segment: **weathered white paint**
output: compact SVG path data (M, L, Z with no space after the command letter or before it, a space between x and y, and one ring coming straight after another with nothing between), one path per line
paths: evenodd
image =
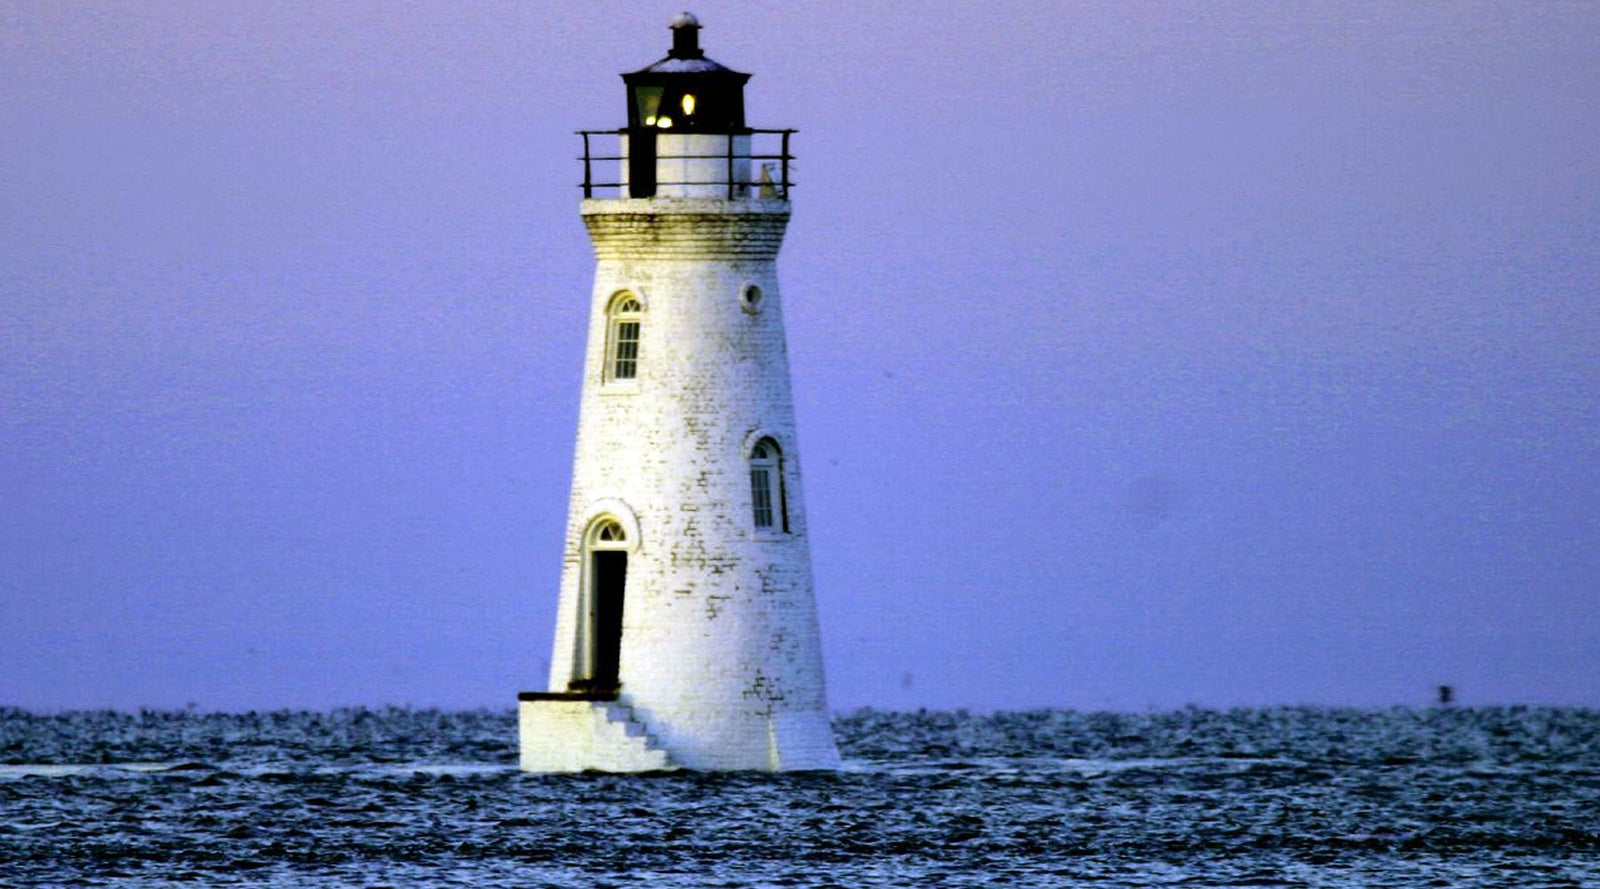
M585 533L599 517L616 517L627 530L629 559L620 661L620 700L650 739L649 749L686 768L776 770L835 768L840 763L828 721L780 296L775 261L790 213L789 202L753 195L737 199L671 196L585 200L581 208L597 257L563 573L548 689L560 693L585 673L588 599ZM662 768L648 757L617 754L600 735L614 734L613 723L584 716L605 704L546 700L521 702L522 768L537 770ZM753 523L748 457L759 437L770 436L781 449L788 527L758 530ZM637 380L607 382L608 306L625 290L644 304ZM754 307L740 298L752 284L762 296Z

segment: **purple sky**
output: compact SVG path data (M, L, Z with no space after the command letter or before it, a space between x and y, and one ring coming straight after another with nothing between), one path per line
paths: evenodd
M1081 708L1426 703L1436 683L1456 684L1464 702L1600 703L1600 4L1569 3L1001 3L697 5L708 54L754 76L748 92L752 125L799 128L795 215L780 263L833 707ZM32 708L182 706L224 709L379 704L505 707L543 681L555 607L592 257L577 214L579 130L623 123L622 73L663 56L676 6L633 3L48 3L0 8L0 703Z

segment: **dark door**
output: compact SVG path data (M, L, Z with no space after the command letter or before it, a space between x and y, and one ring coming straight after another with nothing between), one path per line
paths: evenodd
M656 130L652 128L636 127L629 132L629 196L635 198L648 198L655 196L657 183L657 157Z
M618 674L627 565L627 552L613 550L599 550L591 552L592 570L592 589L594 593L593 688L598 691L615 690L619 684Z

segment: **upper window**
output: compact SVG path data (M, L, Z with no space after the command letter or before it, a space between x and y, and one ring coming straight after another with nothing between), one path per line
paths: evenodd
M643 307L637 297L627 292L615 297L609 311L605 374L605 379L612 382L637 379Z
M756 443L752 449L749 463L750 471L751 497L754 527L759 530L788 530L783 486L781 454L775 442L768 437Z

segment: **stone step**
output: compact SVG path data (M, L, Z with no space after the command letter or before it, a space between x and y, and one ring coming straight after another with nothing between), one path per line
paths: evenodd
M519 705L519 729L521 737L521 767L528 771L551 772L600 771L609 772L639 772L672 770L678 768L667 750L661 747L627 705L613 700L522 700Z

